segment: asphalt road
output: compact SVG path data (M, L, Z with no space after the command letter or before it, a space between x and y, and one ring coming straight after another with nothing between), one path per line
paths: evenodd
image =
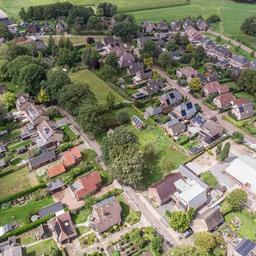
M217 119L220 125L221 125L226 129L229 134L231 134L236 131L241 132L245 135L244 136L245 140L251 144L256 144L256 138L248 134L245 134L245 132L227 121L222 118L226 114L224 113L219 114L217 110L212 110L202 103L203 102L199 99L194 98L190 93L183 88L178 85L177 81L170 78L167 72L158 67L154 67L153 69L157 71L160 75L166 79L167 83L177 90L186 98L190 100L193 104L197 103L200 107L202 111L207 118L217 117Z

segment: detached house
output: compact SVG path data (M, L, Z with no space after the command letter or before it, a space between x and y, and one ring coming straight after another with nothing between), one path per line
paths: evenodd
M52 220L49 221L49 228L54 232L54 236L56 239L58 243L62 244L66 243L70 243L77 235L74 224L73 223L69 212L66 212L57 216Z
M32 125L35 126L39 125L40 123L44 121L49 120L49 119L48 115L46 111L44 111L42 107L34 104L32 103L28 103L27 105L26 103L26 108L24 110L24 114L25 116Z
M192 227L195 232L211 232L215 230L221 225L224 223L224 219L221 212L219 207L212 207L214 208L210 208L201 214L194 220L193 225Z
M184 77L188 80L186 81L190 81L193 78L197 76L198 72L194 69L191 67L182 67L184 68L177 69L176 73L177 77L182 78L180 77Z
M224 94L229 92L229 87L225 85L220 85L218 81L213 81L208 83L203 86L203 91L205 95L205 96L209 97L207 96L214 95L219 95Z
M122 209L119 203L115 197L110 197L100 202L95 204L93 207L92 215L90 225L96 232L101 233L105 232L106 231L111 227L117 224L121 223L121 215Z
M67 170L73 167L80 162L81 162L82 158L82 156L78 148L76 147L70 149L69 150L64 152L63 155L63 164Z
M156 26L156 30L163 32L167 32L169 29L169 25L166 21L163 21L159 22Z
M176 192L176 188L174 184L177 180L181 179L182 177L180 173L172 173L168 175L165 178L149 187L148 192L149 197L159 206L165 204L171 200L171 196Z
M199 42L203 40L203 38L199 31L192 27L193 26L188 26L187 28L186 26L185 32L188 37L188 38L190 42L195 42L193 43Z
M183 98L181 94L180 95L179 91L175 90L172 90L160 96L159 99L162 106L165 107L174 106L180 103L181 103L181 102Z
M127 52L125 53L119 58L118 63L121 68L127 68L131 66L135 61L135 57L133 56L134 55L128 52Z
M166 131L170 134L169 135L173 136L177 136L183 133L186 129L186 125L182 123L176 119L174 119L166 123L164 127L165 127Z
M138 73L136 72L140 72L144 70L144 64L141 62L136 62L134 63L130 66L129 67L127 71L128 73L128 75L133 76L134 76Z
M139 70L133 78L133 82L135 86L145 82L145 81L149 81L147 80L151 79L152 75L152 71L149 69L144 69L146 70L142 69L144 70Z
M250 117L254 115L254 108L253 103L248 101L249 100L243 99L236 99L233 104L231 111L234 116L235 116L237 120L242 120Z
M156 26L153 22L149 21L143 21L142 24L142 31L145 33L151 33L155 31L156 27Z
M16 105L16 107L18 111L22 111L27 108L28 104L32 102L31 101L28 94L23 94L21 95L17 98L17 99L15 103Z
M196 24L197 28L201 31L206 31L208 29L208 25L206 21L200 18L196 21Z
M94 193L100 190L101 188L101 184L102 180L100 175L99 172L95 171L93 172L88 174L78 179L71 185L70 184L70 188L72 192L77 199L77 200L81 200L85 198L85 197Z
M226 93L224 94L223 94L213 99L213 103L219 108L217 109L227 109L231 107L233 103L236 99L232 93Z
M55 147L60 143L63 141L63 133L57 130L57 128L55 124L55 122L46 120L43 120L37 127L37 131L39 135L39 136L36 140L36 142L38 149L43 149L48 148Z
M172 111L177 118L177 119L181 120L190 119L195 116L195 115L197 112L196 106L193 103L189 102L185 102L187 103L183 103L174 108L173 111Z
M56 155L55 155L54 151L46 151L44 152L43 152L39 155L35 157L32 157L28 158L29 169L32 170L36 169L44 165L52 162L56 159Z
M147 96L151 96L155 94L160 92L163 88L164 87L164 83L160 80L153 80L149 81L147 85L143 87L138 90L140 92Z
M210 119L211 120L207 120L202 126L202 130L199 133L199 137L200 137L202 142L203 142L207 145L211 144L212 143L218 139L223 135L224 129L223 127L216 122Z

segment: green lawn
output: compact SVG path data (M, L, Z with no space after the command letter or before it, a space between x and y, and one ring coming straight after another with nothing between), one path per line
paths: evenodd
M230 223L233 218L237 217L240 219L241 223L241 228L239 232L239 234L243 237L245 237L251 240L256 241L256 220L255 216L251 215L250 213L245 210L241 212L231 213L230 213L225 216L225 222Z
M84 208L80 210L78 214L76 214L73 218L74 223L76 224L83 223L87 221L88 217L91 213L91 211L89 209L85 208Z
M144 130L139 130L131 124L127 126L128 130L138 136L141 149L145 149L148 145L152 145L154 148L156 158L150 160L152 165L151 172L147 176L147 184L144 184L147 186L157 181L167 174L172 170L176 168L183 162L188 158L174 141L170 139L160 127L156 126L154 122L148 120L144 120L142 116L135 108L131 107L126 107L104 115L103 119L107 126L111 127L112 126L117 125L117 117L120 112L128 112L129 116L136 115L140 117L147 126ZM100 143L103 137L98 137L99 141Z
M28 177L29 174L27 168L23 168L19 170L0 178L0 199L2 199L6 197L11 195L29 188L32 186Z
M30 222L30 219L31 215L35 214L42 208L52 203L53 203L53 198L49 197L39 201L31 201L24 205L20 206L13 207L8 209L0 210L0 226L1 226L7 223L11 223L15 220L18 224L23 225Z
M52 239L48 239L50 240L43 241L40 243L33 246L28 247L26 248L27 254L27 256L37 256L46 255L50 255L51 251L51 248L58 248L56 242Z
M245 91L243 91L235 93L235 96L238 98L244 98L250 101L254 102L256 101L255 97L251 94Z
M115 97L115 101L118 102L122 102L124 99L117 93L107 85L107 83L102 80L97 76L95 74L88 70L83 70L73 73L70 74L70 75L72 82L80 84L87 84L90 88L97 98L100 104L105 104L106 102L107 95L111 92Z
M204 18L208 18L210 15L215 14L220 15L221 19L221 23L214 28L220 32L228 35L245 42L247 45L256 49L256 39L240 32L240 27L245 18L250 16L255 15L256 9L256 5L237 3L232 1L224 0L191 0L191 5L157 9L153 10L141 11L135 12L131 12L139 23L145 19L148 20L159 21L163 19L169 20L173 20L188 17L197 17L201 14Z
M109 0L107 1L117 5L118 6L118 10L122 12L126 11L143 10L148 9L165 7L170 6L174 6L187 4L189 3L185 0L160 0L156 1L152 0L144 0L140 1L132 0L127 1L121 0ZM65 2L66 0L25 0L21 1L9 0L0 0L0 4L1 8L7 12L9 14L17 17L21 7L23 7L27 8L32 5L47 4L57 2ZM84 5L95 6L99 3L105 1L101 0L69 0L69 2L75 4L80 5Z
M236 91L240 90L240 88L236 82L228 82L230 83L225 83L225 85L226 85L231 89L229 90Z
M78 136L75 134L69 126L66 126L62 127L63 132L66 137L67 135L67 139L70 141L73 141L77 139Z
M8 150L13 151L22 146L29 146L31 144L31 140L27 140L23 141L22 140L17 142L13 142L7 145Z

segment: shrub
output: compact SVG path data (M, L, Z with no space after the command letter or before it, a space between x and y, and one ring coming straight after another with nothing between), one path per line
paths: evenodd
M120 112L118 116L118 121L120 125L122 125L126 124L130 122L130 118L128 113L124 112Z
M232 139L236 142L234 143L241 144L242 144L244 140L244 135L242 133L238 132L233 132L232 137Z
M216 188L218 184L218 182L216 178L210 171L207 171L201 174L201 176L202 180L211 188Z

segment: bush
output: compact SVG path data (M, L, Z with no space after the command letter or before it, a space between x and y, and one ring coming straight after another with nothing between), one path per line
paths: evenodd
M38 191L36 190L44 188L46 187L46 183L41 183L43 184L40 184L36 186L32 187L28 189L17 193L9 196L0 200L0 205L7 202L12 201L18 198L19 197L27 195L32 193L33 192Z
M50 215L46 217L38 220L32 223L25 225L7 233L0 237L0 242L1 242L7 239L8 237L13 236L17 236L21 234L29 231L36 228L37 227L46 222L54 216Z
M216 178L210 171L207 171L201 174L201 176L202 180L211 188L216 188L218 184L218 182Z
M232 137L232 139L236 142L234 143L241 144L244 142L244 135L242 133L238 132L233 132Z
M124 112L120 112L118 116L118 121L120 125L128 124L130 121L130 117L128 113Z

